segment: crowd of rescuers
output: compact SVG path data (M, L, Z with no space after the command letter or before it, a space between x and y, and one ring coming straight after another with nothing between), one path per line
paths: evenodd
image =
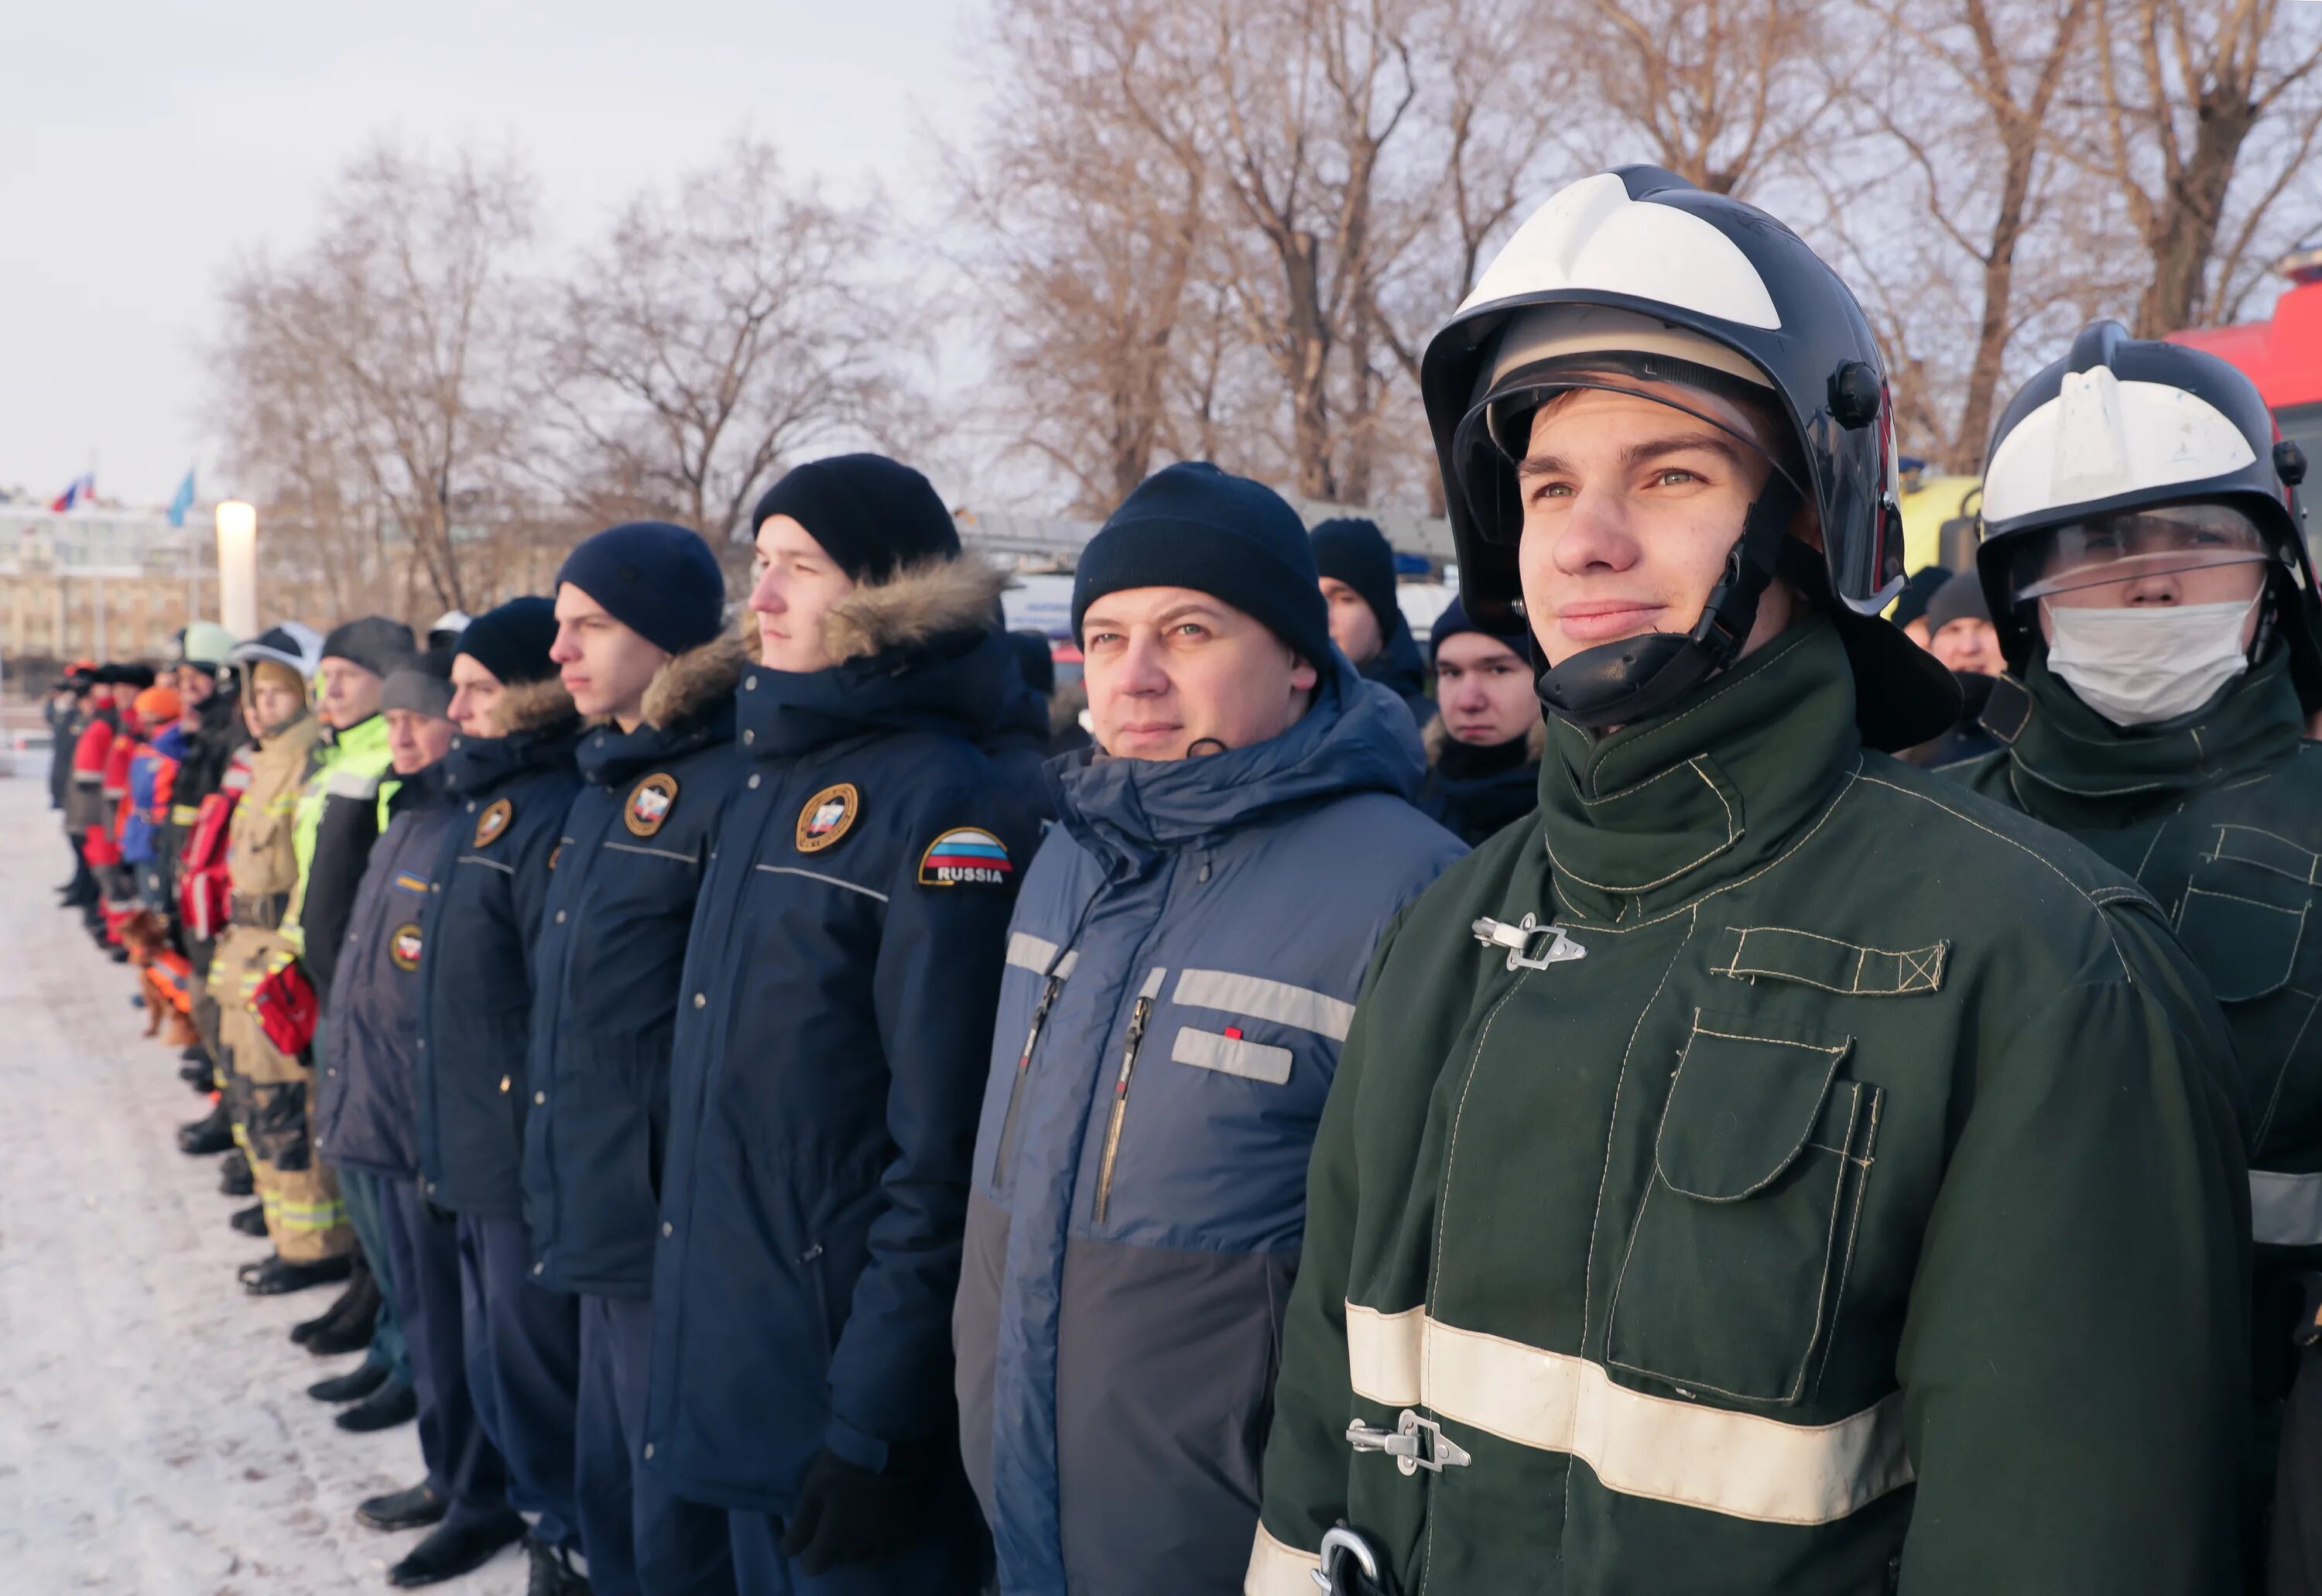
M738 628L718 561L693 530L640 522L581 541L548 591L414 634L377 616L238 639L197 624L164 676L89 664L59 685L56 790L76 854L67 900L143 979L147 1005L214 1108L180 1141L225 1159L254 1293L344 1288L294 1339L361 1362L312 1388L350 1429L418 1422L410 1483L357 1509L398 1544L390 1584L447 1580L522 1542L533 1592L1181 1596L1185 1592L2299 1592L2322 1588L2322 943L2302 935L2322 880L2322 620L2296 499L2305 466L2244 377L2209 355L2094 324L2007 405L1988 445L1977 569L1904 582L1889 378L1854 296L1785 225L1750 205L1640 166L1573 183L1523 223L1427 347L1421 374L1462 586L1421 651L1376 525L1303 522L1275 492L1200 461L1168 465L1129 493L1080 553L1071 604L1086 712L1064 711L1047 642L1002 630L1001 589L919 471L868 453L799 465L763 497Z

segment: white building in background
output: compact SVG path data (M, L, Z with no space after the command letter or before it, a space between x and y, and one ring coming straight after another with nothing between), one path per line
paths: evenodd
M163 511L95 506L59 513L37 504L0 504L0 661L12 669L18 660L69 661L76 658L159 660L187 621L215 611L216 600L215 562L206 514L189 515L184 528L170 526Z

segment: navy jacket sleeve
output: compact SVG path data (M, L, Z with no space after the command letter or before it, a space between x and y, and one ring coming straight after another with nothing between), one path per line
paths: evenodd
M869 1231L870 1261L855 1285L851 1309L829 1368L833 1418L825 1441L835 1454L868 1467L884 1468L890 1443L925 1438L952 1403L951 1309L957 1285L973 1152L1009 926L1019 880L1037 839L1035 825L995 780L934 791L920 806L894 876L873 977L873 1004L890 1081L885 1120L894 1155L882 1175L882 1209ZM924 861L936 840L959 828L981 829L1006 845L1009 868L996 883L924 884Z
M557 785L547 789L555 813L526 828L518 840L508 885L514 918L526 952L525 965L530 971L532 949L535 948L551 880L548 860L561 839L573 789Z

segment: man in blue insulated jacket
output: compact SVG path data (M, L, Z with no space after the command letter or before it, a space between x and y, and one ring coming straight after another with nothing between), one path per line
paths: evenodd
M458 814L424 917L417 1121L423 1199L457 1217L471 1392L485 1432L507 1463L510 1502L530 1520L535 1591L580 1588L571 1560L580 1552L573 1494L573 1421L578 1356L578 1302L539 1283L522 1217L522 1126L534 1096L525 1079L533 1008L530 953L544 912L553 852L579 780L573 770L579 722L549 655L555 631L551 600L524 597L477 617L462 634L453 658L452 716L462 727L444 762L446 790Z
M415 1081L421 970L427 953L421 927L455 827L465 815L444 793L443 763L457 728L450 719L449 649L431 651L387 676L379 696L392 771L380 787L379 834L354 897L333 983L325 1063L317 1087L316 1144L344 1176L360 1172L378 1191L381 1279L407 1345L425 1479L413 1487L366 1500L356 1510L359 1521L381 1531L437 1527L389 1572L391 1584L429 1584L475 1565L522 1535L525 1525L508 1506L503 1462L480 1429L467 1383L457 1246L453 1225L430 1216L418 1193Z
M539 1101L526 1121L526 1212L542 1284L579 1296L580 1313L576 1492L590 1584L599 1596L709 1596L733 1590L726 1512L671 1495L658 1473L640 1467L650 1367L651 1283L669 1119L669 1052L695 901L727 799L748 773L733 752L736 692L745 660L738 642L722 634L725 580L704 539L686 527L645 522L611 528L579 544L558 574L556 661L578 710L599 723L579 745L581 788L562 828L535 965L535 1012L528 1079Z
M1424 767L1412 717L1390 687L1363 679L1332 642L1311 547L1294 511L1269 488L1200 463L1169 466L1134 491L1082 553L1073 597L1098 746L1051 766L1060 817L1033 863L1011 926L977 1150L955 1327L964 1460L997 1540L1001 1589L1010 1596L1111 1596L1234 1589L1256 1525L1274 1353L1302 1241L1307 1157L1360 982L1380 930L1465 849L1411 805Z
M949 514L923 476L884 458L857 454L800 466L769 490L754 515L759 577L751 597L760 663L744 672L736 715L748 772L721 823L694 918L673 1042L670 1138L653 1294L652 1374L644 1457L679 1495L729 1508L737 1585L749 1592L961 1592L976 1588L981 1534L958 1467L946 1320L955 1287L977 1093L1016 882L1032 837L1019 800L978 745L1024 689L998 619L1001 575L962 552Z

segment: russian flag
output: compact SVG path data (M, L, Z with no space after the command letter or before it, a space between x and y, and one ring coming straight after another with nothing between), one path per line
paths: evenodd
M60 513L71 510L83 500L94 497L94 479L93 473L84 473L71 480L64 491L50 506L52 511Z
M998 884L1013 871L1007 848L995 835L980 828L962 827L946 831L935 839L923 856L919 875L922 885Z

